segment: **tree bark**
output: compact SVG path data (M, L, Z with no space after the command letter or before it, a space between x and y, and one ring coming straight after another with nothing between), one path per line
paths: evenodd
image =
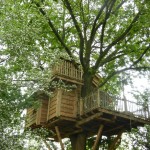
M86 141L87 137L86 139L86 134L87 133L84 132L80 133L70 136L71 143L72 149L73 150L86 150Z
M83 129L83 132L73 135L70 136L71 146L72 146L72 150L86 150L86 143L87 137L86 130ZM85 97L89 94L91 93L92 87L92 82L93 78L91 73L84 73L83 76L83 81L84 83L81 90L81 96L83 99L84 101L84 97Z
M92 89L92 82L93 78L92 74L88 72L89 73L84 73L83 76L83 83L84 83L81 90L81 96L84 100L84 96L85 97L91 93Z

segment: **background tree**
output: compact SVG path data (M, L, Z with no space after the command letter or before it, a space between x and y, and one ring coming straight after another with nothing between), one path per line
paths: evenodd
M83 78L84 84L81 92L81 96L84 97L91 91L93 77L97 73L101 74L102 79L98 87L108 89L113 92L119 92L120 78L120 73L125 72L130 76L132 71L140 71L140 73L149 71L150 68L149 63L150 47L149 42L149 34L150 30L149 26L150 22L149 13L150 2L147 0L140 1L136 0L74 0L29 0L25 1L19 0L13 1L8 0L0 2L2 7L0 11L1 19L0 44L1 44L0 65L6 67L6 74L11 72L11 76L6 78L15 85L24 87L24 91L29 95L35 90L48 88L50 77L50 66L61 56L67 57L75 64L77 61L81 63L83 71ZM73 149L85 149L86 143L86 133L84 132L70 137Z

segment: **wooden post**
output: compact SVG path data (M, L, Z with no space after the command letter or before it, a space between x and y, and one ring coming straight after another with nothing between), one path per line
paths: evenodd
M127 106L127 100L125 96L124 97L124 104L125 112L127 112L128 111Z
M44 138L43 141L48 149L48 150L52 150L50 147L50 146Z
M50 110L50 98L49 96L48 104L47 117L47 122L49 120Z
M94 144L92 150L96 150L98 146L98 144L100 140L102 133L104 125L102 123L99 128L97 136Z
M121 136L124 130L121 130L118 134L117 136L111 144L108 149L109 150L115 150L116 149L116 145L119 139L121 139Z
M148 117L149 120L150 118L150 114L149 105L147 104Z
M58 139L60 143L61 149L64 150L64 145L63 145L61 137L58 126L55 126L55 128Z
M36 114L36 125L40 125L41 119L41 114L42 108L41 108L43 104L41 104L41 106L37 109Z
M59 117L60 115L61 105L62 93L62 89L59 89L57 95L56 108L56 117Z
M77 90L75 90L74 93L75 94L74 103L73 108L74 106L73 116L76 117L78 112L78 105L77 104L78 100L77 96L78 96Z
M84 114L83 113L83 99L80 99L80 115Z
M101 106L100 105L100 100L101 102L100 96L100 92L101 91L97 90L98 94L97 92L97 107Z

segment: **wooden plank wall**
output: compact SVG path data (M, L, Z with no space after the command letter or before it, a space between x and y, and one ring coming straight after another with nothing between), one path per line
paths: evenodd
M57 94L58 91L57 90L53 93L53 97L50 99L49 100L48 107L47 120L49 120L55 117L56 117L56 108L57 96L58 92Z
M48 107L48 111L47 120L53 119L53 118L61 116L72 118L75 118L77 114L77 98L78 100L77 94L77 90L70 91L66 91L62 89L60 91L60 89L55 91L53 96L49 101Z
M41 112L40 111L41 114L40 119L40 123L43 123L47 121L48 105L48 99L46 100L42 100L42 105L40 110Z
M64 91L62 92L61 107L60 114L63 116L68 117L75 118L77 114L77 91L75 90L71 91Z
M39 108L38 109L32 108L34 107L27 109L27 118L26 127L28 127L34 125L40 125L46 122L47 120L48 104L48 99L41 99L40 102L41 103Z
M29 127L33 125L36 124L36 116L37 110L33 109L35 108L30 108L28 109L27 110L27 116L26 125L24 126Z

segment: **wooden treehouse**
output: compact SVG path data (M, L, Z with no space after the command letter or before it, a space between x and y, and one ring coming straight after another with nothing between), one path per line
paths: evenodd
M51 81L56 81L60 79L68 85L76 84L76 87L68 91L64 89L58 88L53 89L53 94L49 97L41 93L40 95L38 92L37 100L39 100L41 105L38 109L30 108L27 111L27 118L26 127L36 128L39 127L44 127L54 132L49 138L53 138L57 141L61 141L61 139L68 137L79 132L86 131L88 137L95 135L98 135L94 145L95 146L97 142L101 135L110 136L115 135L119 135L116 139L120 137L122 132L131 131L132 128L136 128L139 126L144 126L144 124L150 124L150 105L143 105L136 102L131 101L124 99L117 98L110 96L106 93L100 90L96 90L89 95L84 99L81 99L80 94L82 83L82 75L83 73L81 67L76 68L70 61L62 59L58 64L53 67L52 72L53 76ZM100 79L100 78L97 74L93 80L93 87L97 88L96 87Z

